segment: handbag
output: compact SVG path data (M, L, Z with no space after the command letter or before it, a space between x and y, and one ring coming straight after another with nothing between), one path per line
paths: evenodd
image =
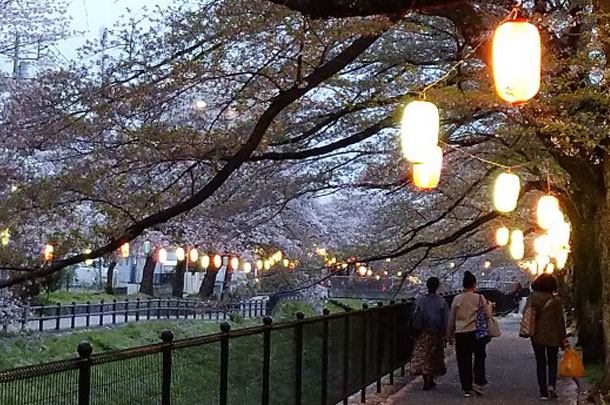
M491 335L489 325L489 321L484 306L483 297L484 296L480 295L478 309L477 307L476 322L476 330L475 335L476 339L480 342L487 343L491 340Z
M501 331L498 323L496 319L492 316L489 320L489 323L490 337L495 338L500 337L501 335Z
M585 375L585 369L582 360L576 351L570 347L566 349L563 359L560 364L559 371L560 375L566 377L579 378L583 378Z
M525 338L532 338L535 334L535 326L537 317L535 308L530 303L525 307L520 325L519 336ZM549 306L552 301L554 297L551 297L544 305L541 310L541 312L545 310Z

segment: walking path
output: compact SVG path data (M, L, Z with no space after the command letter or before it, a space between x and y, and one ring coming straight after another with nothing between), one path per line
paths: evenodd
M485 395L471 398L463 398L460 386L456 362L453 356L448 361L448 371L447 375L438 379L439 385L432 391L426 392L422 390L421 378L418 378L402 390L387 400L386 405L413 404L432 404L436 405L461 404L491 405L502 404L515 404L519 405L540 404L535 367L535 361L529 341L518 336L518 330L520 318L515 316L499 320L502 331L502 337L495 339L489 344L487 352L486 372L490 384L486 388ZM564 405L577 403L577 390L574 382L570 379L561 379L558 383L558 390L561 396L560 401L549 401L552 403ZM447 349L453 352L453 347Z

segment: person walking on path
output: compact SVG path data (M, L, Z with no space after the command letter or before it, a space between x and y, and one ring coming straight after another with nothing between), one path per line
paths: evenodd
M436 386L435 377L441 376L446 374L446 368L444 358L444 350L448 320L449 307L445 299L437 295L437 291L440 285L440 280L436 277L432 277L428 279L426 284L428 291L426 295L418 299L416 310L414 314L414 328L417 332L411 364L413 374L418 375L422 375L424 383L423 389L427 391Z
M455 297L450 310L448 325L448 340L451 345L455 339L456 356L461 386L465 397L471 397L473 391L479 394L483 394L483 388L487 383L485 371L486 347L488 340L479 340L476 335L477 325L477 316L479 308L483 308L488 321L492 318L492 307L482 295L475 293L477 286L477 278L470 272L466 270L463 280L463 285L465 292ZM473 365L473 354L474 356L474 368Z
M532 284L533 293L528 298L524 310L532 305L535 316L535 322L534 333L531 340L537 366L537 376L541 400L553 399L557 398L556 386L558 370L558 353L560 348L565 348L569 346L567 338L562 300L556 294L558 287L557 279L550 274L541 274Z

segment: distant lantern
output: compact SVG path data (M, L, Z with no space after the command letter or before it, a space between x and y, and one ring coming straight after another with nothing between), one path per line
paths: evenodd
M252 266L251 263L247 262L246 261L243 265L243 270L245 274L250 274L252 270Z
M1 238L2 236L1 242L4 247L10 243L10 236L11 238L10 230L7 228L2 231L2 233Z
M516 209L520 191L520 180L518 176L512 173L505 172L500 174L496 180L494 187L494 207L499 212L510 212Z
M398 277L402 277L403 274L400 270L397 274Z
M176 257L177 261L184 261L185 259L185 251L183 248L179 247L178 247L175 252Z
M93 264L93 260L91 259L87 259L86 258L85 263L87 266L91 266ZM91 254L92 252L92 250L90 249L85 249L84 254L87 255Z
M283 261L283 265L284 267L288 267L290 263L290 262L288 259L284 259Z
M122 257L124 258L128 258L130 254L130 246L129 242L126 242L120 246L120 252Z
M524 240L524 236L523 231L519 230L514 230L511 235L510 253L513 259L518 260L523 259L525 251Z
M201 266L203 269L207 269L210 265L210 257L207 255L203 255L201 258Z
M549 236L545 234L538 237L534 240L534 250L537 254L542 255L549 255L551 252L551 240Z
M538 200L537 209L537 217L538 225L543 229L547 230L559 224L564 221L563 215L559 207L559 202L557 198L551 195L545 195Z
M157 252L157 261L162 265L166 263L167 259L167 250L164 248L159 248Z
M218 269L222 266L223 262L223 260L221 256L219 255L215 255L213 259L214 268L215 267Z
M386 269L383 273L384 276L388 276L389 274L389 273Z
M427 101L419 100L410 102L405 108L402 120L401 137L401 145L403 154L408 161L415 163L421 163L429 161L431 156L435 154L435 149L438 145L438 141L440 122L439 111L435 104Z
M190 249L189 254L189 258L192 263L196 263L198 261L199 255L198 250L194 247Z
M562 269L564 268L567 262L568 258L568 251L569 250L565 249L559 252L555 258L557 266L557 268L561 270Z
M439 184L443 160L443 155L442 148L436 146L435 152L431 154L428 160L421 163L414 163L412 169L413 173L413 182L415 186L421 189L430 189L434 188Z
M260 259L256 261L256 267L258 270L262 270L264 268L264 264L263 260L260 260Z
M540 254L536 256L536 262L538 266L539 273L542 273L547 266L550 262L550 260L549 256L541 254Z
M239 258L235 257L232 257L230 260L230 266L232 270L237 270L239 266Z
M485 260L483 266L485 269L489 269L490 268L492 264L491 261L487 260Z
M282 261L283 257L283 252L279 251L277 251L274 256L274 260L277 262L278 262Z
M497 94L502 99L512 104L518 104L523 103L535 96L539 92L541 76L541 43L538 29L524 19L513 19L504 22L497 27L493 38L492 61L494 82Z
M147 240L148 241L144 241L142 245L143 249L143 251L147 256L150 253L151 249L151 242Z
M548 263L546 267L545 272L549 274L553 274L555 269L555 265L552 263Z
M496 230L496 242L498 246L504 246L508 245L510 237L510 232L508 228L504 226L502 226Z
M369 269L366 274L367 274L368 277L370 277L374 274L373 273L372 269Z
M266 270L270 270L271 266L271 261L269 260L265 260L264 263L264 269Z
M358 270L359 275L363 277L367 275L367 268L365 266L361 266Z
M43 257L45 261L50 261L53 259L54 255L54 246L51 244L48 243L44 245L43 253Z

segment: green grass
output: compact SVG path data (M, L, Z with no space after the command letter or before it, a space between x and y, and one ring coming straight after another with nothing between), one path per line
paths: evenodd
M602 383L604 376L604 365L601 363L592 363L588 364L585 364L585 376L588 381L592 385L596 386Z
M64 291L55 291L48 294L46 293L42 293L34 298L35 304L46 305L67 304L71 304L72 302L83 303L88 301L93 302L98 302L102 300L106 302L112 302L113 298L118 301L122 301L129 297L135 299L139 296L112 295L101 292Z
M279 308L274 312L273 317L275 322L287 322L296 320L296 313L301 312L307 317L313 317L317 316L317 315L312 306L306 302L298 301L288 301L281 303Z

